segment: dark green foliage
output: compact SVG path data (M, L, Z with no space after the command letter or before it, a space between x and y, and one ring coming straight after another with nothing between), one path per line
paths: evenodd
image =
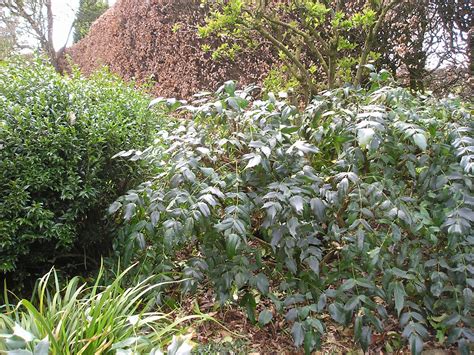
M325 330L322 314L329 314L333 321L354 329L354 339L365 351L370 347L372 334L382 332L396 318L400 332L413 353L420 353L425 340L435 336L444 344L458 344L464 354L474 339L472 313L472 289L474 285L474 200L473 193L474 156L473 123L470 108L455 99L438 100L431 97L413 95L403 88L379 85L387 79L387 73L372 74L372 88L368 91L345 88L324 92L302 111L271 95L267 101L253 101L250 96L252 89L236 91L234 83L228 82L214 95L201 96L199 103L179 108L194 115L194 120L173 120L158 136L159 145L131 157L145 159L160 171L155 179L144 183L116 201L110 208L111 213L120 213L125 221L121 236L117 241L117 250L126 250L131 259L131 247L155 262L155 270L171 270L178 265L189 280L184 283L184 291L194 291L205 280L211 281L220 303L237 301L247 312L251 321L263 325L271 321L271 314L264 310L257 313L258 293L271 299L277 311L285 316L296 344L309 352L320 344ZM155 105L179 106L175 101L156 100ZM393 351L391 344L387 343L386 351Z
M90 79L82 78L75 74L71 77L61 77L54 69L38 60L32 63L13 62L0 66L0 272L32 268L40 268L45 261L53 261L74 246L82 253L97 255L102 250L92 249L91 245L102 246L107 240L107 230L103 220L107 206L128 188L144 169L139 164L111 159L114 154L124 149L150 145L153 126L146 96L103 71Z
M76 43L87 35L92 24L95 20L99 17L108 9L108 5L107 1L101 0L80 0L79 7L74 26L74 43Z

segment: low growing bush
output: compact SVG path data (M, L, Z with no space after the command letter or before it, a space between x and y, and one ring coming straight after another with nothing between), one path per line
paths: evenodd
M472 310L474 279L474 200L473 193L474 156L473 121L470 108L455 99L440 100L427 96L412 94L405 89L393 86L378 87L387 74L373 74L373 87L367 91L347 87L321 93L302 111L271 95L267 100L252 101L249 90L236 91L233 82L226 83L215 95L200 97L199 103L180 108L194 120L174 120L158 136L160 145L131 155L146 160L160 171L157 177L140 185L110 206L110 210L123 218L123 229L117 245L128 252L133 244L138 255L144 254L161 269L180 268L189 280L184 285L185 291L194 291L205 279L210 281L220 302L237 302L247 310L250 319L263 325L270 323L276 311L284 315L297 346L304 346L307 353L321 344L328 320L353 329L354 339L365 351L371 347L374 333L382 333L391 328L399 331L385 338L385 351L394 351L403 338L413 353L421 353L424 342L435 337L440 345L457 344L463 353L469 353L469 343L474 341ZM258 293L273 300L273 306L256 313Z
M153 291L162 286L153 282L151 276L129 288L123 288L122 282L129 272L130 268L121 273L106 287L100 286L102 271L101 269L94 285L81 284L79 277L72 278L63 289L60 285L57 272L53 269L39 280L34 296L31 301L22 298L16 305L8 305L8 292L5 297L7 303L0 308L0 351L10 354L58 355L111 353L118 354L160 354L160 347L169 343L173 334L179 333L179 324L201 316L191 316L173 319L173 315L159 312L153 310L154 302ZM174 337L167 354L189 354L192 346L187 337Z
M106 72L99 73L89 79L82 78L76 72L71 76L61 76L39 59L31 63L15 61L0 65L0 273L17 269L17 273L42 266L46 261L51 262L74 247L81 254L97 254L107 241L107 230L104 226L104 210L116 198L127 190L143 170L137 163L112 160L112 156L119 151L133 147L144 147L150 144L153 130L153 121L146 95L125 84Z

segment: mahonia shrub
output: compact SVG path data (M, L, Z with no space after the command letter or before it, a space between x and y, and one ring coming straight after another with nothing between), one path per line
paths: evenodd
M74 248L81 254L97 255L96 247L105 245L108 237L103 219L108 205L131 187L130 183L139 176L143 179L144 168L135 162L112 160L113 155L129 147L145 147L151 144L153 120L148 97L104 71L86 79L75 73L68 77L57 73L40 59L28 63L20 60L2 64L0 70L0 272L35 269L58 258L61 254Z
M179 110L183 118L171 119L158 135L158 145L131 154L134 159L142 158L158 170L156 177L132 190L111 205L109 210L124 222L116 247L128 261L143 256L156 263L149 267L164 271L181 270L186 279L184 290L193 292L204 283L212 285L220 303L238 302L247 312L250 319L263 325L270 323L276 312L283 314L297 346L303 346L308 353L321 344L328 320L352 328L354 340L365 350L371 349L375 333L394 330L384 337L384 351L395 351L404 341L413 353L421 353L425 341L436 338L441 345L457 344L464 354L474 339L472 310L474 279L474 199L473 194L474 154L473 123L470 106L452 98L442 100L410 92L391 83L386 72L372 75L372 87L366 90L347 87L321 93L303 111L272 94L265 100L251 100L252 88L236 91L234 83L228 82L214 94L202 94L195 103L182 105ZM179 102L157 99L155 105L179 107ZM257 304L264 296L274 302L272 307Z

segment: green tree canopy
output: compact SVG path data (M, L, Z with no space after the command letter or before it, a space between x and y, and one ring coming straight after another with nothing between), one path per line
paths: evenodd
M78 13L76 18L74 36L74 42L77 42L86 36L89 31L90 27L94 21L104 13L108 8L108 4L107 0L80 0Z
M340 1L314 1L300 0L291 2L238 0L224 1L207 1L211 11L205 26L199 27L199 35L204 38L212 36L220 38L224 42L216 49L217 53L226 51L228 39L234 43L234 47L239 44L257 46L259 39L267 42L276 50L292 77L297 79L307 99L324 87L332 88L343 82L352 81L354 85L359 85L362 78L362 70L376 54L372 52L374 40L387 14L399 1L393 0L351 2L345 5Z

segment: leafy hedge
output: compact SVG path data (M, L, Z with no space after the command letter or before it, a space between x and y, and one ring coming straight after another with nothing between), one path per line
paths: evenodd
M158 136L159 145L132 155L133 159L144 158L160 171L158 176L126 194L110 206L110 212L120 214L125 222L117 245L128 252L134 244L139 255L151 255L156 264L148 267L164 270L180 267L189 280L184 285L186 291L193 291L206 279L211 282L221 303L238 301L247 311L250 319L264 325L271 321L276 311L284 314L297 346L303 346L307 352L319 346L325 331L324 314L329 314L333 321L353 329L354 339L365 350L370 348L373 334L395 325L413 353L421 353L424 341L435 337L442 344L457 344L464 353L469 353L468 344L474 340L472 310L474 279L474 198L473 194L474 154L473 123L470 108L455 99L439 100L428 96L414 95L405 89L391 86L378 87L387 74L372 74L373 87L368 91L345 88L321 93L302 111L271 95L266 101L253 101L250 96L252 88L237 92L233 83L228 81L215 95L201 96L198 104L180 107L185 115L193 114L194 120L174 120ZM273 300L272 308L262 309L256 314L259 293ZM391 334L386 340L385 351L393 351L401 339ZM173 101L156 100L157 105L178 105Z
M86 80L75 73L70 77L63 77L39 59L31 63L15 61L0 66L0 271L9 271L41 266L46 261L51 261L74 246L82 253L96 252L90 245L101 246L108 239L103 219L107 206L130 187L129 183L139 176L143 169L133 162L121 162L111 159L114 154L126 148L148 146L151 142L153 123L147 97L104 72Z

